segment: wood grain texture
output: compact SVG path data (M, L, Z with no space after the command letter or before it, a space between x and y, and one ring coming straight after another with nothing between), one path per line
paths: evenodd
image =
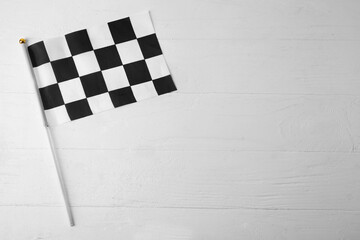
M155 0L93 1L89 0L71 1L5 1L0 2L1 47L0 66L0 240L115 239L313 239L360 239L360 204L360 58L359 1L351 0L308 1L252 0L217 0L175 1ZM20 36L32 39L56 36L143 10L150 10L161 45L179 91L175 93L141 102L53 128L77 226L69 229L53 163L31 81L18 40Z
M12 215L11 219L0 218L0 222L3 228L8 230L3 232L2 238L15 240L30 239L47 239L58 240L67 239L71 240L84 239L102 239L117 240L120 236L126 239L142 240L143 239L156 240L179 239L207 239L211 240L224 239L293 239L297 240L306 239L356 239L359 235L359 212L319 211L305 211L253 210L216 210L182 209L166 208L162 209L142 208L74 207L74 212L78 219L78 224L74 229L63 225L63 221L59 216L65 217L62 207L45 207L39 208L22 206L20 207L0 207L0 215ZM19 222L23 222L27 227L19 227ZM341 230L338 226L344 226Z

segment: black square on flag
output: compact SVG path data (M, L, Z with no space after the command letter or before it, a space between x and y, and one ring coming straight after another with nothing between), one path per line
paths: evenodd
M139 38L138 37L138 42L144 57L146 58L150 58L159 55L163 54L162 53L158 40L155 34L154 34L143 37Z
M93 50L88 34L86 29L78 31L65 35L70 51L73 56L78 54Z
M111 45L113 46L110 46L95 50L95 54L101 70L104 70L122 65L122 63L119 54L115 45Z
M154 80L153 81L154 85L157 92L160 95L171 92L177 90L175 85L172 79L171 75L170 75Z
M131 40L136 39L136 36L129 17L111 22L108 23L109 28L114 41L116 44L124 42Z
M57 81L60 82L61 82L78 77L79 76L74 61L72 57L67 57L69 58L65 58L51 62L52 67Z
M42 64L46 63L50 61L43 41L42 41L29 46L28 50L29 54L32 64L33 67L36 67Z
M125 87L120 89L114 90L109 92L111 100L112 100L114 107L118 107L124 105L136 102L136 100L133 93L131 89L131 87Z
M65 105L69 116L71 120L73 120L92 115L92 111L91 110L88 102L87 99L83 99L73 102L69 103Z
M139 61L131 63L124 65L124 69L126 73L127 77L129 81L130 85L134 85L146 82L152 80L147 66L144 60L140 60L142 61Z
M45 110L57 107L65 104L59 88L58 84L54 84L46 87L42 88L39 89L40 94L43 104L43 106Z
M104 93L108 91L103 76L101 72L97 72L83 76L80 77L81 82L85 93L86 97L90 97Z

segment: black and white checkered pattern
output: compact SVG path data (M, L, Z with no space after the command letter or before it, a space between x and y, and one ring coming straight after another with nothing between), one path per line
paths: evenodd
M165 61L148 12L113 21L94 27L70 33L64 36L38 42L29 46L28 50L37 82L44 109L49 125L56 125L88 116L124 105L170 92L176 89Z

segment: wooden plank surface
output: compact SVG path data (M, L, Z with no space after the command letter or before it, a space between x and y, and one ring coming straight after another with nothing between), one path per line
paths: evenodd
M0 77L0 240L42 239L46 240L69 239L277 239L360 239L360 199L360 52L360 2L355 0L305 1L256 0L136 1L69 1L1 1L0 6L1 37ZM19 37L42 38L55 36L144 10L150 11L161 44L179 92L127 106L68 124L53 128L77 226L69 229L57 180L30 77L18 41Z
M71 228L64 226L63 221L59 216L65 217L64 209L57 207L44 207L40 208L20 206L22 207L0 207L0 215L7 215L10 211L13 215L8 219L0 218L1 227L8 230L2 232L2 238L15 240L32 239L47 239L58 240L67 239L71 240L86 239L102 239L117 240L120 236L126 239L133 239L138 240L143 239L156 240L179 239L207 239L211 240L224 239L292 239L296 240L307 239L357 239L360 233L358 226L360 214L359 212L325 211L316 211L242 210L213 210L162 208L164 209L141 208L74 207L74 212L78 219L78 226ZM19 226L20 221L25 225Z

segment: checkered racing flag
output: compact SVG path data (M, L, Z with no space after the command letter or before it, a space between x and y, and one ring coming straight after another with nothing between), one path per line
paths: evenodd
M85 117L101 112L177 90L176 89L163 55L148 12L113 21L104 24L70 33L64 36L41 41L28 46L28 51L47 120L49 125L56 125Z

